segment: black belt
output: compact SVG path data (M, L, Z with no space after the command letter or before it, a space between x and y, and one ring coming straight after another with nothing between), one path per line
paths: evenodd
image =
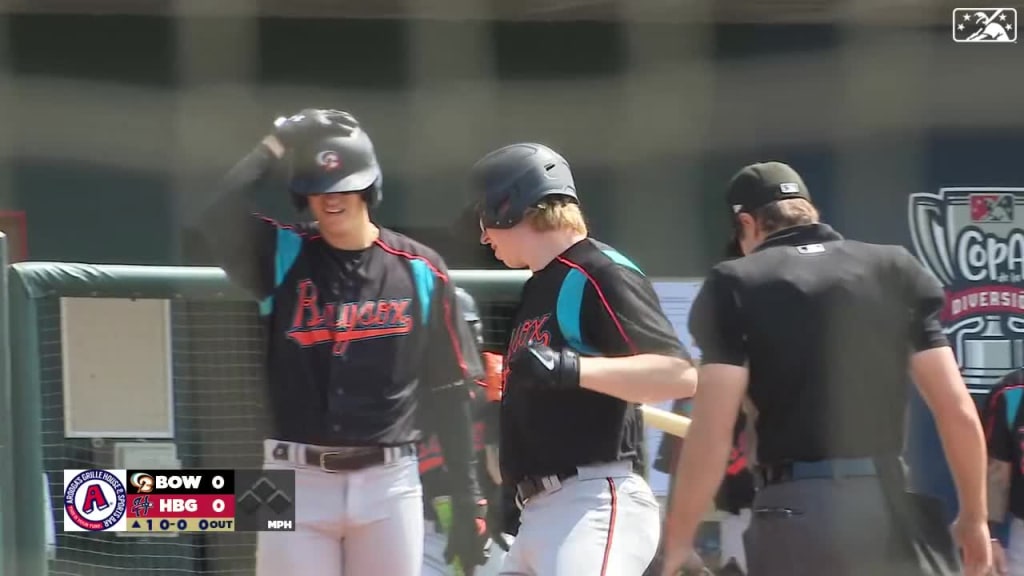
M327 472L355 471L378 465L388 464L406 457L418 455L416 444L409 443L397 446L339 447L321 447L290 443L279 443L274 447L273 454L274 460L287 461L321 469Z
M575 471L544 476L527 476L516 484L516 503L521 509L529 499L545 492L556 490L561 487L561 483L567 479L577 476L579 472Z
M758 487L763 487L786 482L808 479L832 479L858 477L877 476L878 472L873 459L869 458L851 458L847 459L833 459L808 462L797 461L781 463L760 465L755 468L754 477Z

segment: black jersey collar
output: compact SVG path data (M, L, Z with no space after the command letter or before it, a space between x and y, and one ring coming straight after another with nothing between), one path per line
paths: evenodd
M824 242L842 240L843 236L828 225L823 223L810 224L787 228L770 234L762 243L755 248L754 253L774 246L795 245L818 242Z

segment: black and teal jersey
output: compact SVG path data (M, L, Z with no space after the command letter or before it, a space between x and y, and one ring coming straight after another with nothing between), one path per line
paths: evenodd
M525 283L506 353L506 358L531 341L539 341L555 349L572 348L586 356L617 357L648 353L690 358L662 309L652 284L635 264L616 250L589 237L570 247ZM525 390L515 387L507 372L502 400L500 454L504 482L514 484L525 477L574 472L578 466L629 459L642 469L644 435L642 417L637 404L588 390Z
M982 415L986 435L989 458L996 460L1011 464L1009 512L1014 518L1024 519L1024 412L1020 409L1024 393L1024 367L1011 372L1002 378L988 393L983 406Z
M319 235L315 224L285 225L251 212L244 195L265 176L273 160L267 150L257 149L237 165L228 177L225 190L201 216L201 231L229 278L255 296L267 329L267 397L276 439L325 446L397 445L421 440L417 408L425 404L442 411L429 392L464 387L467 403L470 384L483 376L479 350L457 307L454 287L443 259L433 249L396 232L381 227L378 239L365 250L349 251L333 248ZM449 412L446 420L458 422Z

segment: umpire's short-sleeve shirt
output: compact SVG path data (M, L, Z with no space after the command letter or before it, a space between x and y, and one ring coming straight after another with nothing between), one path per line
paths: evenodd
M898 454L901 448L910 353L948 344L938 319L945 299L941 286L903 247L870 244L847 240L825 224L816 224L788 229L770 236L755 252L743 258L724 262L711 269L693 305L689 327L702 354L702 363L749 367L748 394L757 409L758 461L763 462Z

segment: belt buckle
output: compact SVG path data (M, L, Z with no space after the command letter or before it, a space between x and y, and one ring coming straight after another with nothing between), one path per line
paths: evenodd
M326 458L329 456L340 456L342 452L338 452L321 452L319 456L319 462L321 470L330 473L337 473L337 470L332 470L326 467Z

